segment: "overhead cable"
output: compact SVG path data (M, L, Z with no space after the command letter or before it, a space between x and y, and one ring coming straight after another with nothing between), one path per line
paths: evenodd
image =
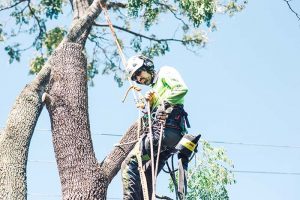
M251 143L237 142L221 141L211 140L207 140L209 143L216 144L237 145L244 146L266 147L269 148L279 148L296 149L300 149L300 146L296 145L281 145L265 144ZM95 133L91 135L94 136L108 136L117 137L121 137L124 135L120 134L102 133ZM50 129L35 129L35 131L42 132L49 132L52 130Z

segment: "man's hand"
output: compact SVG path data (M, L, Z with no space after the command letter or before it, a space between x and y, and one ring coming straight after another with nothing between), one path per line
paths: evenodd
M157 113L157 114L156 118L162 121L167 120L165 119L169 116L168 115L164 110L159 110Z
M159 106L157 112L157 119L162 120L160 121L166 120L173 110L173 107L171 106L170 105L168 102L163 102L162 105Z
M136 107L139 109L145 109L145 104L142 102L138 102L137 104L136 102Z
M154 90L150 90L146 92L144 96L144 98L147 99L145 100L150 102L154 99L155 95L155 91Z

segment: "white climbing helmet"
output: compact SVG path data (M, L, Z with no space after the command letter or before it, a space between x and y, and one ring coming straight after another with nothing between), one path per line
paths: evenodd
M148 57L141 55L135 55L128 59L126 69L129 75L130 79L134 81L134 75L137 71L143 67L144 68L147 70L154 70L154 65L152 61Z

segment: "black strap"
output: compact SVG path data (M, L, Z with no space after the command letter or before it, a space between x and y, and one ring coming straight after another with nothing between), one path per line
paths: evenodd
M179 198L180 200L184 200L187 190L187 179L186 175L187 171L187 163L185 163L186 159L182 158L181 157L178 161L178 168L179 172L178 183L178 190Z
M188 118L188 112L187 114L184 110L184 116L186 124L188 128L191 128Z

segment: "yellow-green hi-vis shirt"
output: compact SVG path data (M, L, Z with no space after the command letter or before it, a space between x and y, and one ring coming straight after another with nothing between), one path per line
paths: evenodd
M151 86L155 93L155 97L151 100L152 104L152 109L156 108L161 102L166 101L172 105L183 104L184 102L184 97L188 91L188 89L181 76L177 70L175 68L167 66L164 66L160 68L160 69L157 73Z

